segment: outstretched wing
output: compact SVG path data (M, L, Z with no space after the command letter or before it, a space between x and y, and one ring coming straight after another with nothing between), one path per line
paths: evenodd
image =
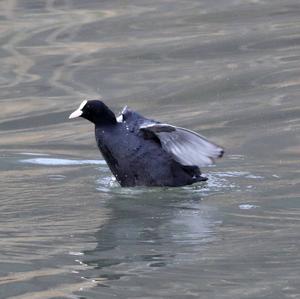
M200 167L207 166L213 164L216 158L222 157L224 150L223 148L211 142L204 137L192 131L183 128L172 126L167 124L155 123L151 123L140 126L140 130L150 131L156 135L159 139L164 150L172 155L174 159L183 165L190 166L195 165Z

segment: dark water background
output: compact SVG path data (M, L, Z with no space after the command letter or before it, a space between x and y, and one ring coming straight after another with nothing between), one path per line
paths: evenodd
M0 2L0 194L0 298L16 299L109 298L252 298L300 298L300 216L299 187L300 69L300 1L259 0L247 1L150 1L8 0ZM202 170L210 179L205 184L173 189L149 188L122 189L114 182L95 145L92 125L82 120L67 121L68 114L85 98L100 97L117 112L126 104L149 117L198 131L226 148L226 156L214 167Z

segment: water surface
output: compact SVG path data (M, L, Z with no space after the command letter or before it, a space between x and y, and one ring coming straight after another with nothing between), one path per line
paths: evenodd
M300 224L299 183L300 49L299 20L300 6L297 1L106 1L49 0L45 1L14 0L0 2L0 99L1 103L0 136L0 237L0 298L10 299L49 298L238 298L298 298L300 270L299 239ZM197 131L225 147L226 155L217 165L202 170L209 178L208 182L181 188L119 188L95 145L92 126L84 121L67 121L68 114L84 99L100 97L117 113L126 105L149 117Z

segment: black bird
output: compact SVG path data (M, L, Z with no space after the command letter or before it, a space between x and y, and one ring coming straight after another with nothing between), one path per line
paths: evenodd
M207 178L201 176L200 167L212 164L216 158L222 157L224 152L223 148L209 141L204 137L192 131L178 127L148 119L137 113L125 107L118 117L101 101L97 100L85 100L80 104L79 108L72 113L69 118L83 117L95 124L95 136L98 147L112 172L121 186L125 187L134 186L180 186L192 184L201 181L206 181Z

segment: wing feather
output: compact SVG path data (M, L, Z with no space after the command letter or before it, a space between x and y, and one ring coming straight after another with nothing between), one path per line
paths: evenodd
M154 133L160 140L163 149L174 157L174 159L183 165L189 166L193 166L195 165L200 167L207 166L213 164L216 158L222 157L224 150L223 148L210 141L206 138L190 130L183 128L173 126L166 124L153 123L151 124L146 124L140 127L140 129L150 131Z

